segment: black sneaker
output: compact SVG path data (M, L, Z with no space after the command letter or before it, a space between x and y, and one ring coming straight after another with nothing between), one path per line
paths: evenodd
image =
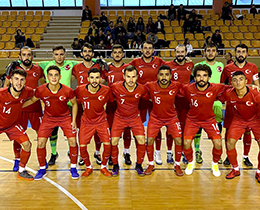
M119 166L117 163L115 166L114 164L111 174L113 176L118 176L119 174Z
M96 158L96 163L99 165L101 165L101 155L99 154L94 153L94 158Z
M55 163L58 157L58 153L56 153L56 155L51 154L51 157L48 163L48 165L51 165L49 166L54 165L55 165Z
M80 166L84 165L85 164L82 158L81 157L78 163Z
M130 158L131 155L128 153L124 153L125 164L127 165L131 165L132 163L131 159Z
M108 165L112 166L113 164L112 157L110 156L108 161Z
M25 169L23 172L18 172L17 175L18 178L23 179L30 181L34 180L34 177L29 174Z
M145 176L145 173L144 172L141 164L136 163L136 165L135 169L138 175L141 176Z
M230 166L230 163L228 157L224 160L223 164L226 166Z
M252 167L253 165L249 159L248 157L244 158L243 159L244 166L245 165L248 167Z

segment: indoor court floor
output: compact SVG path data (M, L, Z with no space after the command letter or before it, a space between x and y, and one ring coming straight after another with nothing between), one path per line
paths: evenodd
M166 164L166 147L165 140L162 141L162 151L161 149L163 163L161 166L157 165L155 170L152 175L143 177L138 177L134 170L135 163L130 166L124 164L122 155L123 151L123 145L120 139L120 155L119 159L120 173L118 177L107 178L99 172L99 167L95 162L94 155L94 142L92 141L89 147L89 151L94 172L89 177L76 180L71 179L69 171L69 160L67 155L68 147L67 142L59 131L58 149L59 157L56 165L49 167L47 176L43 180L37 181L27 181L21 180L16 177L16 172L12 172L13 162L12 144L7 138L4 133L0 135L0 210L24 210L28 209L47 210L55 209L70 210L79 209L100 210L120 209L124 210L197 209L224 209L228 210L233 209L259 209L260 203L260 185L254 177L257 166L258 147L254 139L250 153L250 158L254 165L252 169L242 166L242 140L237 143L239 166L242 167L241 176L231 180L226 180L225 176L231 169L219 164L222 173L220 177L216 178L211 173L210 167L212 159L211 151L212 145L204 134L201 143L201 149L203 153L204 162L201 164L196 164L196 168L193 174L189 176L177 177L173 170L173 165ZM36 134L30 127L27 132L33 144L31 157L27 166L32 175L38 170L38 163L36 153ZM135 144L133 139L130 152L133 163L135 162ZM83 165L78 167L80 174L85 170ZM47 156L48 160L50 156L50 148L48 143ZM146 157L142 167L146 168L148 162ZM225 149L221 158L225 158ZM186 166L181 164L183 170Z

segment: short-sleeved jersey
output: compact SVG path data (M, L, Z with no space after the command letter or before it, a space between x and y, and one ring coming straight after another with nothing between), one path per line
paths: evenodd
M108 84L108 86L110 86L114 83L117 82L122 81L124 80L123 76L124 72L123 73L124 69L129 65L123 63L120 67L116 67L112 64L109 65L109 70L104 72L104 77Z
M112 102L114 99L111 91L109 87L102 85L99 86L99 90L95 93L94 94L88 91L88 85L81 85L76 88L75 92L76 98L77 96L78 101L80 101L82 105L84 110L83 115L87 120L93 122L93 123L97 123L101 122L105 120L107 116L104 107L107 102Z
M77 61L69 60L65 60L64 63L65 64L61 67L59 67L61 71L61 76L60 83L65 85L69 87L71 86L71 80L72 70L75 65L79 63ZM47 77L47 70L49 66L56 66L56 62L54 60L50 61L42 61L37 64L43 69L44 76L45 74L46 82L48 82Z
M193 62L192 62L187 63L186 61L184 65L180 65L174 60L164 63L166 64L164 65L168 65L171 69L172 79L172 81L177 81L181 83L182 84L188 84L190 81L190 77L192 73L192 71L194 64Z
M88 82L87 77L88 79L88 71L92 68L96 68L100 70L101 71L100 65L99 64L95 64L95 63L89 68L86 67L83 62L81 63L80 63L74 66L72 70L72 75L74 75L76 77L78 85L79 86L83 84L87 84Z
M239 68L236 64L236 62L226 65L221 76L221 83L224 83L227 79L228 81L228 83L231 84L231 81L233 73L237 71L242 71L245 75L247 79L247 84L252 84L252 82L257 80L259 79L258 74L258 69L256 65L252 63L248 62L247 61L243 68Z
M151 62L150 63L146 63L143 59L142 57L140 58L136 58L132 60L129 64L135 66L138 72L139 76L137 82L141 84L145 84L148 82L155 81L157 80L157 76L158 70L160 66L165 64L165 61L158 57L153 57Z
M17 121L19 114L22 110L23 103L28 99L32 97L34 93L33 89L29 87L25 86L21 92L20 95L17 99L12 96L10 91L10 87L8 87L0 89L0 130L3 129L7 128L11 126Z
M125 118L129 119L132 118L136 118L140 113L138 107L140 99L143 98L147 100L149 99L149 95L145 86L142 85L137 83L137 85L135 89L131 92L128 91L125 86L123 81L119 82L118 82L111 85L111 89L113 94L116 99L117 103L117 109L114 116L118 116L120 118Z
M182 84L178 82L171 82L169 86L166 88L161 88L158 83L157 81L153 82L148 82L146 85L146 89L147 87L151 100L152 98L153 106L151 113L149 114L157 119L164 120L168 120L172 118L177 116L177 112L175 108L175 96L182 86Z
M200 92L197 88L195 83L191 84L185 85L181 90L182 95L189 101L190 105L190 109L187 115L187 117L200 121L204 121L212 118L216 115L213 112L213 104L216 99L216 97L226 89L229 87L222 84L209 83L209 87L205 90Z
M205 61L201 61L203 62L196 63L195 66L199 64L205 65L204 64L210 67L212 72L211 78L210 78L209 82L212 83L220 83L221 78L221 74L222 74L224 68L224 64L221 62L215 61L215 64L214 65L210 65Z
M66 116L71 114L67 105L68 101L74 98L75 96L73 90L69 87L65 85L61 84L60 83L60 88L57 93L52 93L48 86L50 85L47 83L37 88L35 92L35 97L40 99L44 102L45 106L45 109L44 114L50 117L61 117Z
M259 112L260 96L259 92L256 91L258 90L254 90L250 87L247 87L247 91L248 90L246 94L243 98L239 98L237 94L236 93L234 88L230 88L224 91L220 98L221 101L228 101L229 103L233 108L235 115L236 116L245 120L253 120L259 118Z

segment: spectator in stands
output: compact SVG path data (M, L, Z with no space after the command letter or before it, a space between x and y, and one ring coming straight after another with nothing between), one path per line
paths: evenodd
M25 40L25 36L19 28L16 32L15 39L15 47L20 48L22 48L24 46Z
M154 33L155 31L155 25L151 16L150 18L149 16L148 21L148 22L146 26L146 34L149 34L150 32Z
M187 52L187 56L194 57L195 57L195 53L193 52L193 48L191 44L190 45L190 41L189 38L185 38L184 45L186 46Z
M212 39L209 35L205 40L204 45L203 43L203 48L205 48L205 46L210 45L212 42L213 44Z
M198 16L197 15L193 21L193 25L192 30L193 34L195 32L199 33L203 33L201 26L201 21L200 21Z
M116 43L122 45L124 49L128 49L128 44L125 34L122 32L120 32L118 37L116 41Z
M161 22L161 17L159 16L157 16L157 21L155 23L155 33L156 33L160 32L165 35L164 24L162 20Z
M257 10L254 3L253 5L252 3L252 6L250 10L250 14L253 14L254 18L256 13L257 14L258 14Z
M184 34L184 35L188 32L189 32L193 33L194 25L193 19L191 18L187 19L186 19L183 26Z
M184 9L183 4L180 4L180 5L177 11L178 15L177 13L178 17L178 21L180 22L180 20L186 20L186 14L190 13L188 11Z
M104 32L106 35L108 30L109 32L110 30L111 35L114 41L115 39L115 28L112 20L111 22L110 20L109 25L110 26L107 26Z
M225 2L224 6L222 8L222 13L221 17L223 20L223 21L227 20L231 20L233 19L232 12L230 8L230 4L227 2Z
M123 25L122 21L120 21L115 29L115 34L116 40L121 32L125 38L126 39L127 39L126 34L127 34L126 30L123 26Z
M114 45L114 40L112 38L107 42L106 47L106 49L111 49Z
M168 12L168 20L171 20L169 21L174 20L176 19L176 10L173 4L171 4L169 9Z
M130 17L127 24L127 32L128 32L127 36L131 39L134 37L134 33L136 30L134 20L132 17Z
M125 27L124 24L124 22L121 16L120 15L117 19L116 24L117 27L120 21L121 22L123 27Z
M85 37L84 39L84 43L88 43L92 45L93 47L95 45L94 38L92 35L93 34L88 33Z
M82 22L86 20L88 20L92 21L92 13L88 6L86 6L82 13Z
M144 31L144 27L145 28L144 24L143 19L142 17L139 17L137 22L136 25L136 31L140 30L143 34Z
M133 39L138 43L136 44L141 45L146 39L145 35L139 30L137 30L137 33L136 31L135 35Z
M94 49L97 49L102 50L106 49L106 45L105 45L103 40L101 40L98 45L97 43L94 47ZM105 52L101 52L97 50L95 52L97 58L98 56L101 57L99 56L105 57Z
M105 31L105 29L108 25L108 18L106 17L104 12L102 12L100 18L100 23L103 31L104 29Z
M224 44L222 42L222 38L220 32L220 30L218 29L214 31L216 32L214 34L213 32L212 38L212 42L216 44L218 48L224 48Z
M127 56L130 57L137 57L141 56L141 52L137 50L139 49L141 45L138 45L136 41L134 40L133 39L129 45L129 49L132 49L132 51L128 52Z
M169 47L170 41L166 41L162 39L158 39L157 35L154 33L150 33L148 37L147 36L147 40L153 43L155 49L166 48L164 47Z
M71 46L73 50L73 55L76 57L82 57L80 55L80 51L82 47L82 46L79 42L78 38L74 38L74 40L72 44L71 45Z
M229 64L234 62L232 58L232 54L229 52L225 54L224 57L226 60L226 64Z
M110 31L107 31L107 34L103 34L105 35L104 43L107 44L109 43L111 39L113 39L112 35L111 35Z
M94 38L98 33L99 31L96 25L97 24L93 22L93 24L92 22L89 28L88 33L89 34L91 34Z
M100 43L101 39L105 45L106 43L105 42L105 38L106 38L101 28L100 28L98 33L95 37L95 43Z
M35 46L32 40L30 39L32 38L27 38L25 44L25 46L27 46L31 48L34 48Z
M197 16L195 9L192 9L191 14L190 12L189 18L192 18L194 22L195 20L195 19Z

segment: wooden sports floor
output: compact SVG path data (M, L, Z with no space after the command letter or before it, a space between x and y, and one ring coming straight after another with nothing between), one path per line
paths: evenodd
M218 178L212 175L210 170L212 145L204 134L201 143L204 161L201 165L197 164L194 173L189 176L177 177L173 170L173 165L166 164L166 145L164 140L162 143L162 154L163 164L160 166L156 165L156 169L152 175L143 177L138 177L134 170L134 164L127 166L124 164L122 155L123 151L122 141L120 141L120 165L121 169L118 177L107 178L99 172L99 167L93 158L94 146L93 141L89 147L93 166L95 170L90 177L72 180L69 173L69 160L67 155L68 147L60 131L58 146L59 157L55 166L49 167L47 176L43 180L37 181L26 181L17 179L16 172L12 172L13 162L12 144L3 133L0 136L0 209L9 210L17 209L22 210L30 209L45 210L57 209L70 210L78 209L101 210L119 209L126 210L191 209L246 209L248 210L260 208L260 184L254 179L257 162L258 146L254 140L251 149L250 158L254 165L253 169L242 166L242 141L239 141L237 146L239 158L239 163L242 167L241 176L231 180L226 180L225 176L230 169L220 165L222 175ZM32 152L28 167L32 174L38 170L38 164L36 154L36 135L33 130L28 129L29 136L33 143ZM132 140L131 151L133 163L135 160L135 145ZM84 166L78 167L80 175L83 172ZM50 149L48 143L48 160L50 155ZM147 160L145 157L144 168L146 168ZM226 158L224 153L221 158ZM185 165L181 164L184 170Z

